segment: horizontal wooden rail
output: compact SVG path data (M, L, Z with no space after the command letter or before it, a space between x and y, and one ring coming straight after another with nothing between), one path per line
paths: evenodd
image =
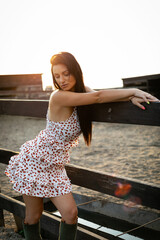
M23 116L38 117L43 118L46 116L48 104L48 100L24 100L16 99L0 99L0 114L13 115Z
M155 102L148 105L147 103L142 104L146 107L146 110L143 110L134 105L130 102L113 102L115 103L110 103L96 104L87 106L88 111L92 121L102 122L121 123L134 124L147 125L151 125L160 126L160 102ZM43 118L46 116L48 105L48 100L37 100L5 99L0 99L0 114L15 115L23 116L38 117Z
M134 196L140 200L141 205L142 205L157 209L160 209L160 188L157 186L151 184L147 184L143 182L137 181L129 178L125 178L118 176L112 176L111 174L99 172L94 170L88 170L88 169L77 166L71 165L67 165L66 167L67 173L72 183L73 184L87 188L93 190L114 196L118 198L122 198L125 196L120 194L116 194L116 190L118 190L119 186L127 186L132 189L129 191L129 195ZM8 164L10 157L16 154L17 154L17 152L9 151L2 149L0 149L0 162L3 163ZM134 202L134 197L133 200Z

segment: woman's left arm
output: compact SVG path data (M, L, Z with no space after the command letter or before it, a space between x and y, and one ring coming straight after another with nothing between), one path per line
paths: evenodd
M111 101L113 102L126 101L130 101L135 105L139 107L144 110L145 109L143 105L140 103L145 102L149 104L151 102L160 102L159 99L158 99L150 94L139 89L135 89L137 88L133 89L109 89L104 91L107 91L109 96L110 94L113 98L113 95L115 95L115 99ZM88 87L85 87L87 93L88 92L95 92L94 90ZM99 90L101 91L101 95L103 95L103 90ZM126 96L127 95L129 96Z

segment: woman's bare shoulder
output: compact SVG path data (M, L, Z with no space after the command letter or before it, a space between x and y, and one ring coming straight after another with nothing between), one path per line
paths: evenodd
M50 97L50 102L56 102L66 97L68 97L73 94L73 92L61 90L58 89L58 90L53 91Z
M51 98L61 90L57 89L55 90L51 93L50 98Z
M64 103L64 99L68 98L68 95L70 95L70 92L69 91L65 91L61 90L58 89L58 90L53 91L50 96L49 103L49 105L53 105L55 106L60 105L64 105L61 103Z
M64 104L59 104L56 99L57 99L57 96L61 95L65 91L59 90L57 90L53 92L52 93L50 97L49 104L49 114L50 120L57 122L62 121L63 121L69 118L69 117L73 111L73 108L71 107L66 107L62 105Z
M55 97L56 99L58 95L59 97L59 94L62 94L59 92L63 92L58 89L56 90L55 90L51 93L49 101L52 102L50 101L54 101Z

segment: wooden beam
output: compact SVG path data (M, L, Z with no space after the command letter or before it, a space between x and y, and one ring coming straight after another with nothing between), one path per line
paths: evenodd
M94 170L89 170L85 168L73 165L67 165L66 167L67 173L72 183L73 184L87 188L119 198L123 198L129 196L133 196L133 200L131 197L131 201L135 201L134 196L138 199L139 199L139 203L144 206L146 206L157 209L160 209L160 187L150 184L145 183L134 179L126 178L114 175L114 176L108 173L99 172ZM130 191L128 191L128 194L121 195L121 194L117 192L121 192L120 188L126 187L130 188Z
M93 105L87 106L88 112L90 117L92 121L100 122L121 123L133 124L148 125L160 126L160 102L154 102L149 105L145 103L143 104L147 110L143 110L134 105L130 102L116 102L114 103L95 104ZM31 100L9 99L0 99L0 114L14 115L25 116L45 118L47 112L48 104L48 100Z
M1 208L6 210L23 219L24 219L25 213L25 204L20 201L16 200L1 193L0 194L0 204ZM60 218L56 217L49 213L43 212L41 219L41 228L57 236L58 236L59 232L59 230ZM90 231L83 229L85 228L79 227L78 226L77 240L83 240L81 239L90 240L94 240L98 239L100 240L104 240L107 239L100 236L97 234L93 233Z
M42 74L40 73L38 74L25 74L9 75L0 75L0 89L15 88L16 88L22 85L42 85Z
M146 80L150 79L148 80L156 79L160 79L160 74L154 74L152 75L147 75L134 77L126 78L122 78L122 80L140 80L143 79L141 80Z
M11 100L0 99L0 114L12 115L23 116L37 117L44 118L46 117L47 110L48 104L48 100L29 100L9 99Z
M11 157L19 153L19 152L12 151L5 149L1 149L0 147L0 163L7 164L8 164L9 161Z
M4 218L3 209L1 208L1 204L0 206L0 227L4 227L5 225ZM1 192L1 187L0 189L0 194Z
M150 105L143 103L144 107L145 106L146 110L143 110L134 105L130 102L116 102L112 103L96 104L90 106L89 110L90 112L91 118L93 121L100 122L121 123L132 124L147 125L151 125L160 126L160 103L158 102L151 103Z
M67 165L66 167L67 173L72 183L73 184L87 188L93 190L114 196L118 198L122 198L124 197L123 193L122 195L117 193L119 186L127 186L131 189L128 193L129 195L134 196L140 201L141 205L142 205L157 209L160 209L160 188L157 186L150 184L148 184L128 178L124 178L119 176L112 176L111 174L99 172L94 170L88 170L88 169L73 165ZM15 152L9 151L7 156L7 150L1 149L0 150L0 162L7 164L11 155L17 154L17 152ZM127 195L126 193L125 196ZM133 200L134 202L134 197Z

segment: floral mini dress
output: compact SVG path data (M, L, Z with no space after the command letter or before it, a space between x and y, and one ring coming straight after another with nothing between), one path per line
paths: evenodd
M72 115L65 121L55 122L50 120L47 113L47 124L45 129L41 131L35 139L28 141L21 146L19 154L12 156L7 167L5 172L8 177L13 184L13 189L17 191L22 194L39 197L54 197L63 195L68 193L72 191L71 183L66 173L65 166L70 160L69 152L71 148L77 146L78 142L78 138L81 132L81 131L76 108L75 107Z

